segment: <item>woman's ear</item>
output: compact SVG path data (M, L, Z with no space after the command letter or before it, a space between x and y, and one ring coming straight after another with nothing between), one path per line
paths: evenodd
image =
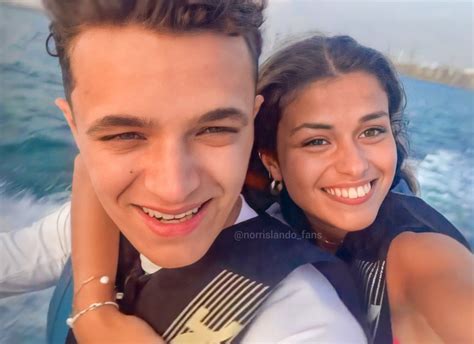
M281 182L283 178L282 177L280 168L277 160L274 154L273 154L261 151L259 155L262 162L267 170L270 174L271 175L271 179Z
M55 105L60 109L64 116L67 122L74 137L75 139L77 135L77 129L72 110L67 100L63 98L57 98L55 101Z

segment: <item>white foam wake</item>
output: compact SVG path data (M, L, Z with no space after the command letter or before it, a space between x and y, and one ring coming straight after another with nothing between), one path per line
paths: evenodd
M26 227L30 225L37 220L56 210L68 197L68 193L59 193L40 198L36 197L26 190L13 196L7 195L3 192L1 184L0 186L0 232L9 231Z
M474 211L473 207L474 201L474 175L472 172L472 152L468 151L464 154L456 151L442 149L426 155L424 159L418 162L417 171L417 177L421 187L421 197L429 203L455 224L472 243L474 236Z

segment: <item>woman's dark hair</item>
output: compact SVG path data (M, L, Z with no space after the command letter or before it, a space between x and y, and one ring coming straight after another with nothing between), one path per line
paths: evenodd
M248 46L255 68L255 80L257 76L258 59L261 53L262 41L260 27L263 22L263 11L266 6L266 0L43 0L43 4L51 20L50 28L51 34L47 41L47 50L51 55L58 56L62 72L63 82L66 97L70 102L70 95L74 87L74 80L70 66L69 49L75 37L85 28L92 26L110 25L119 26L131 24L141 25L148 29L160 32L185 33L192 32L214 32L234 36L242 36ZM51 36L55 43L55 53L50 53L49 41Z

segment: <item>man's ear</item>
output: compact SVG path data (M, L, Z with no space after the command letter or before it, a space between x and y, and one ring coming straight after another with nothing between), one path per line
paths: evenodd
M277 181L282 181L282 176L278 161L276 159L274 155L270 153L261 151L260 154L261 160L267 170L271 175L271 178Z
M259 111L261 106L262 105L264 101L264 97L261 95L256 95L255 99L254 104L253 118L255 118L255 117Z
M63 98L57 98L55 101L55 105L60 109L64 116L67 122L74 137L76 138L77 134L77 129L72 110L67 100Z

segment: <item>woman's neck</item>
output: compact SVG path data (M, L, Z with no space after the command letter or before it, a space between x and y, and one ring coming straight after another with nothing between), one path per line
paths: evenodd
M316 234L316 239L318 246L330 252L335 253L338 249L342 243L347 233L347 231L341 229L330 225L324 222L314 218L307 216L310 225L312 229Z

